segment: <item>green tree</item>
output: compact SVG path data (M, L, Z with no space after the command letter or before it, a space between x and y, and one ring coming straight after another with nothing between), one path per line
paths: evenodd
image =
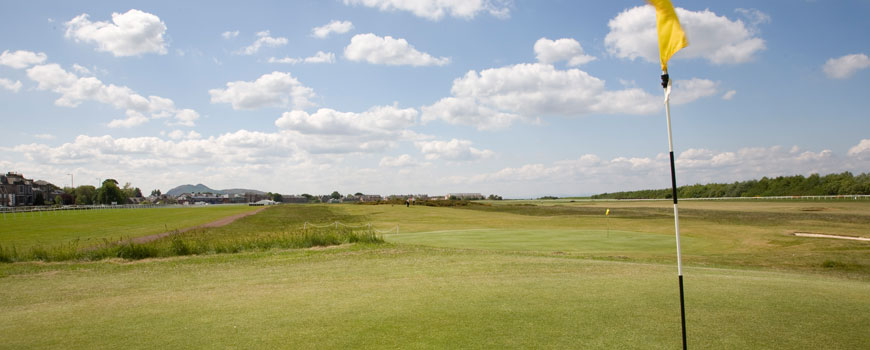
M34 205L36 206L40 206L45 205L45 199L42 193L43 192L37 192L34 197Z
M93 186L88 185L84 185L76 188L75 193L75 204L82 205L89 205L94 204L97 194L97 189Z
M158 197L162 195L161 191L158 189L154 189L156 190L152 190L150 195Z
M117 181L113 179L106 179L103 183L101 188L97 190L97 203L104 204L112 204L113 202L118 204L122 204L126 203L126 197L121 188L117 186Z
M337 191L333 191L331 195L329 196L333 199L339 199L341 198L341 194Z

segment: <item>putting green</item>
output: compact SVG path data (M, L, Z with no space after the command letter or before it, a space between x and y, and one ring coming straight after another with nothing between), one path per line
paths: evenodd
M506 250L527 251L565 251L589 253L650 252L669 252L675 250L675 240L673 235L615 230L547 229L467 229L393 234L384 236L388 241L441 247ZM689 237L682 237L683 244L691 244L697 239Z

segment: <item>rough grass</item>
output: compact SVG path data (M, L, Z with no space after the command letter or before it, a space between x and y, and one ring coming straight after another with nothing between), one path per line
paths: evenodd
M309 220L344 220L351 223L359 219L355 217L336 213L325 206L281 206L269 208L261 214L241 219L231 225L219 228L197 229L181 232L176 232L167 237L144 243L137 243L129 239L104 239L98 244L89 244L76 240L66 244L54 245L34 245L26 249L22 248L0 246L0 262L29 261L33 260L46 261L84 260L89 261L111 258L119 258L131 260L185 255L233 253L252 250L286 249L336 245L347 243L383 243L382 237L373 230L366 227L348 227L344 226L319 228L313 227L303 228L302 222Z

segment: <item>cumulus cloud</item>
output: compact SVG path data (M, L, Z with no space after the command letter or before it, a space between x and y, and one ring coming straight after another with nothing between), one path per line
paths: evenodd
M327 37L333 33L343 34L348 32L354 28L352 22L348 21L343 21L333 20L327 24L319 27L312 28L312 36L318 38L322 39Z
M268 60L269 63L295 64L300 63L309 63L313 64L322 63L335 63L335 56L333 53L329 52L318 51L315 55L309 57L303 58L296 58L288 57L280 58L270 57Z
M267 30L256 33L257 38L254 43L235 52L236 54L247 55L251 55L255 54L263 47L279 47L287 44L288 40L283 37L271 37L270 32Z
M460 140L455 138L449 141L440 141L436 140L430 141L421 141L415 142L415 146L424 154L426 159L433 160L439 159L449 161L473 161L492 157L495 153L490 150L482 150L472 147L472 142L467 140Z
M562 61L566 61L568 66L578 66L587 63L597 58L585 54L579 42L574 39L566 38L559 39L554 41L547 38L540 38L534 45L534 50L538 61L547 64L551 64Z
M108 123L108 127L113 128L130 128L141 125L147 122L149 119L139 112L131 110L126 111L127 117L126 119L116 119Z
M736 90L729 90L722 95L722 99L725 100L731 100L736 94L737 93Z
M263 75L254 81L240 81L228 82L225 89L212 89L208 91L211 96L211 103L230 103L234 109L254 109L272 106L282 107L291 106L298 108L305 108L314 104L309 100L316 96L312 89L303 85L289 73L275 71L271 73Z
M402 154L402 155L395 157L386 156L381 159L378 166L385 167L398 168L416 166L421 164L411 156L407 154Z
M675 54L674 59L704 58L715 64L732 64L748 62L759 52L765 49L765 40L755 36L755 31L747 26L742 20L731 20L724 16L720 16L709 10L691 11L676 7L677 14L691 44ZM632 59L640 58L652 62L660 62L656 34L656 20L655 11L652 6L640 6L623 11L608 22L610 31L605 38L605 45L609 53L617 57ZM769 17L756 10L752 16L769 21Z
M373 64L427 66L435 65L440 66L448 64L450 59L446 57L436 58L427 53L421 52L417 50L404 39L400 38L394 38L390 36L381 37L371 33L355 35L351 40L351 43L345 48L344 53L345 57L352 61L365 61Z
M43 53L35 53L30 51L20 50L13 52L6 50L0 55L0 65L5 65L17 69L27 68L33 65L45 63L47 56Z
M14 82L8 79L2 78L0 78L0 87L16 93L19 91L22 86L22 84L19 80Z
M846 79L852 77L857 72L861 70L870 68L870 57L864 54L851 54L836 58L831 58L822 66L823 70L828 77L834 79Z
M155 15L135 9L131 9L125 13L112 13L112 23L102 21L94 22L90 21L88 14L82 14L65 23L66 27L66 37L79 41L96 44L98 51L109 52L116 56L136 56L148 53L166 54L167 51L163 36L167 29L166 25Z
M611 114L650 114L660 109L662 104L659 99L638 88L631 88L620 90L606 90L604 81L578 69L560 70L549 64L520 64L498 68L487 69L480 72L470 71L464 76L453 81L451 92L453 96L442 99L431 106L423 107L422 121L429 121L439 119L452 124L474 125L479 129L491 129L505 127L518 120L532 120L541 116L578 116L592 113Z
M481 12L486 12L498 18L505 18L509 17L510 11L509 6L510 2L505 0L394 0L344 0L345 5L360 5L373 8L377 8L381 11L408 11L419 17L435 21L442 19L445 15L449 15L453 17L465 19L471 19Z
M233 31L226 31L221 34L221 36L225 39L230 39L238 37L238 36L240 32L237 30Z
M605 159L593 154L586 154L577 158L556 161L550 164L534 163L504 168L493 172L464 176L455 176L449 179L452 183L485 185L498 183L501 188L524 188L532 194L547 193L577 194L653 188L667 188L670 184L668 156L662 153L654 157L629 157L623 156ZM850 151L851 159L842 159L829 150L813 151L802 151L796 147L788 149L780 146L745 148L734 151L717 151L706 149L690 149L677 154L676 167L680 173L678 179L683 184L722 182L799 174L808 175L812 173L826 174L858 169L866 169L870 164L870 157L859 158ZM870 150L870 140L862 140L862 144L866 141L865 150Z
M179 124L191 126L198 117L198 114L187 112L181 113L176 109L173 100L157 96L144 97L126 86L119 86L112 84L107 85L95 77L80 77L75 74L65 70L59 64L53 64L36 65L26 70L28 77L38 84L36 89L51 91L61 95L54 103L59 106L74 108L86 101L94 101L125 110L126 119L112 120L108 125L112 127L131 127L143 124L149 119L144 115L149 112L152 118L164 118L174 115Z
M395 106L376 106L362 113L342 112L326 108L322 108L312 114L299 110L284 113L274 124L281 129L292 130L307 134L353 135L358 134L371 134L390 135L409 127L415 123L418 112L412 108L401 109Z
M849 149L848 154L850 156L859 158L867 160L870 160L870 139L863 139L855 146Z
M705 79L694 78L686 80L674 80L673 85L673 91L671 97L671 103L676 104L686 104L704 97L712 96L718 93L718 84L720 83Z

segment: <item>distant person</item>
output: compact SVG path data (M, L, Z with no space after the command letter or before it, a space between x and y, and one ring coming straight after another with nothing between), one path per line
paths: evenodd
M407 198L405 202L406 206L406 207L410 207L410 200L408 199Z

